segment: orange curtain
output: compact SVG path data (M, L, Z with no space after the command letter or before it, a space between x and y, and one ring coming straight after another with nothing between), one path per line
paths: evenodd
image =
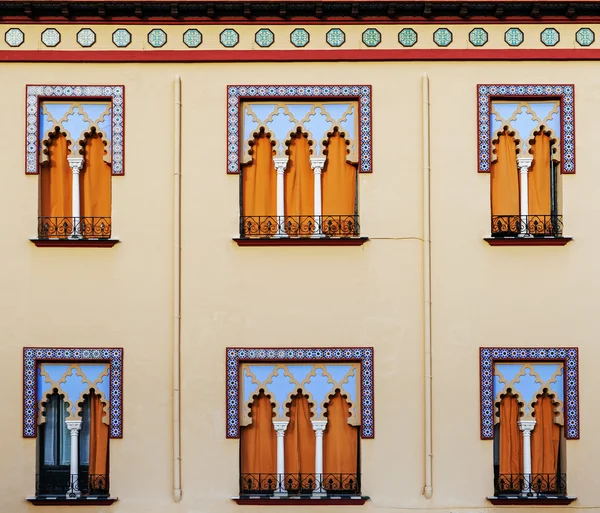
M324 432L323 447L323 459L324 480L326 486L328 479L327 474L357 474L358 470L358 428L348 424L350 405L338 390L335 395L331 398L327 406L327 425ZM347 477L343 477L343 481L347 481Z
M538 399L534 409L536 424L532 433L531 443L532 459L532 474L549 474L552 480L552 475L557 474L558 466L558 455L560 440L560 426L554 422L555 413L551 397L544 395Z
M550 216L551 212L551 191L550 168L550 140L549 136L542 133L536 135L532 149L533 162L532 167L528 175L528 194L529 216ZM552 227L551 220L546 217L532 218L529 223L529 230L531 234L542 233L552 233Z
M258 235L273 235L277 232L276 217L276 187L277 177L273 159L273 151L271 141L263 132L255 139L252 148L253 159L251 163L244 166L242 170L242 216L252 218L246 220L242 229L242 234L247 236Z
M344 138L336 131L329 139L327 145L327 158L324 171L322 177L322 191L323 215L354 215L356 207L357 171L355 166L347 162L347 144Z
M322 178L322 210L324 218L324 225L323 229L326 233L331 230L332 226L344 233L352 233L353 219L356 209L357 175L357 168L347 162L347 145L345 139L336 130L327 143L327 159ZM334 216L328 220L327 216Z
M111 214L111 166L103 160L106 152L104 142L98 134L86 136L84 150L84 167L83 172L80 176L81 217L110 218Z
M284 437L285 471L286 474L314 474L315 470L315 433L312 427L310 418L311 414L307 397L299 393L292 397L289 409L289 423Z
M497 161L492 164L490 176L491 190L491 211L493 219L492 233L507 232L515 234L519 232L520 212L519 189L519 176L517 162L516 146L514 138L505 131L499 138L496 148Z
M90 397L90 408L91 412L90 421L90 446L89 469L90 479L92 483L98 484L98 480L91 476L104 475L108 475L108 455L109 433L109 426L101 420L105 414L103 410L103 405L99 395L92 393Z
M314 216L314 174L310 162L310 146L307 138L300 134L292 136L289 148L289 161L284 183L285 191L284 198L285 204L286 230L289 235L312 235L314 231L314 220L301 218L301 216Z
M42 217L71 217L72 213L72 172L67 159L69 152L68 143L65 136L59 132L57 135L52 137L47 150L50 160L41 166L41 182L40 186L41 190L41 198L40 213ZM57 222L61 222L60 218Z
M521 474L523 471L523 448L522 435L517 423L519 419L519 408L517 398L511 395L506 395L501 401L499 409L500 415L500 440L499 444L500 452L500 474L507 475Z
M273 407L270 397L266 396L261 392L260 396L255 397L251 407L251 412L252 424L241 428L241 474L276 474L276 454L277 448L276 433L272 423Z

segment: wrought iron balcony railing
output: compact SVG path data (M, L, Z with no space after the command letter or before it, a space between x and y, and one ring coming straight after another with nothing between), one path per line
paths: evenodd
M496 496L509 494L514 495L532 496L539 495L562 496L566 495L566 474L558 473L554 474L500 474L496 477L494 485Z
M255 473L249 474L240 474L240 495L256 495L260 494L271 495L275 492L286 492L290 495L309 495L315 492L323 492L329 495L344 495L351 494L356 495L360 494L360 474L329 473L319 474L312 473L300 474Z
M67 497L88 496L109 496L109 476L101 474L93 474L71 475L63 473L46 473L36 475L36 496L63 496Z
M358 215L334 215L312 216L240 216L240 238L310 237L342 238L359 237L360 228Z
M525 237L529 236L538 237L561 237L563 229L562 215L529 215L525 216L517 215L493 215L491 221L491 231L493 237Z
M111 235L111 217L38 217L38 238L43 239L109 239Z

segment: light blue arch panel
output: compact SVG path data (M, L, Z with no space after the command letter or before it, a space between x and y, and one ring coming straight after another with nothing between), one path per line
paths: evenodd
M263 122L271 115L277 106L277 104L257 103L249 103L250 107L258 119Z
M307 104L286 104L287 109L291 112L295 119L300 122L305 118L312 109L314 105L309 103Z
M539 126L539 122L533 118L533 116L527 111L527 107L522 106L519 113L515 116L515 120L511 122L511 127L518 132L518 136L525 145L528 145L526 139L533 130Z
M107 368L107 364L80 364L79 367L82 372L90 383L93 383L98 380L100 376Z
M316 107L313 114L309 115L309 120L304 123L304 127L309 130L312 135L315 148L312 155L320 155L322 148L322 142L326 137L328 132L332 131L333 127L333 124L327 120L327 116L321 107Z
M547 383L558 370L562 365L558 363L537 363L532 366L535 372L542 379L543 383Z
M58 103L44 102L43 106L50 115L56 122L60 122L60 121L70 109L72 105L71 103Z
M518 391L520 397L525 404L525 414L531 414L531 403L535 398L535 394L539 389L542 384L536 376L531 374L531 369L526 368L523 376L520 377L518 381L514 383L515 390Z
M530 108L540 120L545 120L558 102L530 102L529 105Z
M358 396L357 385L357 372L355 368L352 373L343 385L343 390L348 393L348 398L349 402L351 402L353 407L357 405Z
M515 364L509 363L497 363L495 368L503 377L508 383L512 382L523 367L522 363Z
M332 384L329 379L329 378L324 375L322 369L319 368L315 371L315 375L311 377L309 383L305 385L306 390L310 392L315 403L315 413L317 418L322 417L322 410L321 405L325 400L327 393L332 389Z
M286 113L283 107L279 107L273 115L270 121L266 123L267 128L279 143L279 153L283 153L285 149L284 142L288 139L290 135L297 127L297 123L293 121L290 115Z
M267 379L273 372L275 369L275 365L251 365L247 367L254 376L255 376L258 381L256 384L264 383Z
M50 120L47 114L42 114L40 111L40 132L39 136L42 141L47 138L49 133L52 132L57 125L55 122Z
M106 110L108 106L108 103L87 103L85 104L81 104L81 106L88 118L95 124Z
M337 385L348 373L351 369L351 365L326 365L325 368L328 374L332 377Z
M71 365L65 364L47 364L47 363L40 366L47 374L53 382L57 383L60 379L67 371Z
M547 127L551 129L554 135L555 135L559 138L561 138L561 125L560 108L559 108L556 113L554 113L551 119L546 122Z
M50 394L52 391L52 384L46 377L42 375L40 366L38 367L37 386L37 396L38 400L42 400L46 398L46 394Z
M97 391L101 392L106 399L110 401L110 377L111 376L107 375L96 385L97 387Z
M495 375L494 374L493 389L493 394L494 398L498 397L498 394L502 392L506 387L504 383L500 380L499 376Z
M283 418L284 413L285 403L290 393L293 392L296 386L290 379L290 378L284 375L284 369L280 368L275 376L268 382L268 390L273 398L278 402L278 417Z
M61 386L62 390L66 393L65 401L69 403L68 411L72 417L76 417L77 406L77 402L83 392L87 391L88 386L81 377L77 375L76 369L72 369L71 373L67 377L65 381Z
M97 123L97 127L102 134L105 139L110 142L112 141L112 107L108 113L101 122Z
M292 375L297 383L302 383L313 368L313 365L309 364L304 365L288 365L287 368L288 372Z
M79 107L74 107L72 114L68 114L67 120L62 123L62 127L68 131L74 141L80 139L85 131L89 130L90 124L85 118L81 111Z
M551 389L556 395L556 396L564 406L564 369L562 369L561 374L556 377L555 381L551 383Z
M355 108L353 105L352 108L351 113L349 113L345 120L340 123L340 130L346 134L346 138L354 142L355 134L355 128L356 124L355 115Z

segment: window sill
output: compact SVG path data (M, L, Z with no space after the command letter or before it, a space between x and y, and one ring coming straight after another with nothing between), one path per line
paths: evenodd
M238 246L361 246L369 240L369 237L328 238L312 238L308 237L304 238L289 237L271 238L233 238Z
M567 496L555 497L549 496L526 497L514 496L508 496L500 497L492 496L486 498L494 505L506 505L529 506L566 505L570 504L577 499L577 497Z
M118 500L118 497L82 497L75 499L68 499L64 496L48 497L27 497L26 500L35 506L106 506L111 505Z
M31 242L35 244L36 247L77 247L100 248L111 248L121 241L117 239L30 239Z
M571 237L489 237L483 239L491 246L564 246L574 239Z
M274 506L356 506L364 505L366 501L371 498L368 496L351 496L343 497L339 496L331 497L313 497L309 496L278 497L268 496L251 496L231 497L239 505Z

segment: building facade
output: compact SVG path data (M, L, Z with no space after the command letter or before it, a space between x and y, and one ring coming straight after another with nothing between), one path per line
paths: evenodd
M401 2L5 2L0 5L3 151L0 228L4 236L0 320L5 332L0 350L6 399L0 511L16 512L72 506L112 512L226 512L285 506L291 511L326 506L384 512L417 510L482 511L500 507L586 509L600 508L594 497L598 374L594 322L600 282L593 231L599 190L595 122L600 113L600 76L597 72L599 4L528 2L405 3Z

